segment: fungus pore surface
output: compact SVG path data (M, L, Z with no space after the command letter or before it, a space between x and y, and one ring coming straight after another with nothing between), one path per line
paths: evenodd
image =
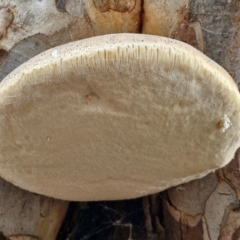
M203 176L210 172L227 164L232 158L240 143L240 97L234 82L226 71L203 54L190 46L176 40L155 36L135 34L117 34L95 37L63 45L47 51L31 59L10 73L0 84L0 175L7 180L24 189L60 199L84 201L93 200L110 200L134 198L153 193Z

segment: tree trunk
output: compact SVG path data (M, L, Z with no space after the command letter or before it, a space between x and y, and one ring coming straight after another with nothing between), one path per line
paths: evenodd
M24 191L16 187L11 184L0 178L0 232L5 236L12 240L17 240L26 237L25 234L32 238L46 240L55 240L57 235L67 211L68 207L68 202L64 201L57 200L43 196Z
M208 175L202 179L196 180L174 188L167 190L164 196L163 204L164 206L164 226L168 227L172 225L174 228L168 229L166 232L166 239L190 239L202 240L217 239L221 240L230 239L238 239L240 236L240 230L239 195L239 182L240 178L239 171L239 151L238 151L233 161L224 168Z
M57 240L94 239L110 239L115 240L126 239L196 240L239 239L240 235L239 190L240 177L239 172L239 151L229 165L222 169L212 173L201 179L172 188L162 193L134 200L110 202L80 203L70 203L67 214L65 218L68 202L48 198L24 191L0 179L0 233L0 239L9 238L34 238L50 240L54 240L58 234ZM208 56L226 69L240 87L240 0L232 0L116 0L41 0L37 1L21 0L0 0L0 80L18 66L39 53L56 46L69 42L102 34L126 32L158 35L177 39L185 42L204 52Z

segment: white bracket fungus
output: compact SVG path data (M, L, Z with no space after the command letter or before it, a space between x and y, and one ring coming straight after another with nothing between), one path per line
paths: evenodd
M0 175L7 180L27 190L57 198L71 200L109 200L133 198L160 191L172 186L201 177L229 162L240 144L240 98L237 87L227 72L196 49L179 41L161 37L139 34L115 34L90 38L60 46L49 50L31 59L10 73L0 84Z

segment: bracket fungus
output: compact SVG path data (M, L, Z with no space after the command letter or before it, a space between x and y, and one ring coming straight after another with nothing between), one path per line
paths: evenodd
M86 39L66 44L47 51L31 59L10 73L0 84L0 176L23 189L61 199L72 200L112 200L133 198L157 192L165 189L203 176L210 172L227 164L232 158L236 150L240 145L240 96L233 80L225 70L194 48L176 40L155 36L136 34L113 34Z

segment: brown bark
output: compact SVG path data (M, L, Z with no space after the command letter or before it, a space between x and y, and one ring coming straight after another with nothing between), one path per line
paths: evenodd
M167 232L167 239L197 239L201 240L226 239L237 239L236 236L239 236L239 224L238 220L239 214L239 182L240 178L239 171L239 152L237 152L233 161L224 168L213 173L203 178L166 191L165 200L166 204L165 211L164 225L173 224L174 228ZM239 1L220 1L216 0L211 2L207 1L196 0L191 2L189 10L189 21L198 22L201 26L204 48L204 53L224 67L232 76L238 86L240 81L239 68L240 53L239 16L240 10ZM176 236L171 235L175 228L180 230Z
M17 66L41 52L58 45L96 35L124 32L145 33L174 38L188 43L197 48L225 68L235 80L236 84L240 86L240 23L240 0L215 0L211 1L197 0L131 0L127 1L121 0L61 0L21 1L21 5L18 0L0 0L0 79L2 79ZM177 239L185 240L190 239L204 240L227 239L238 239L240 235L239 208L239 153L237 153L235 159L223 169L210 174L204 178L170 189L159 195L145 198L141 204L141 216L145 216L145 220L136 223L134 219L124 219L119 224L119 215L110 215L115 211L124 209L125 213L120 213L121 217L130 214L141 219L137 210L140 200L110 203L89 203L83 204L72 203L63 227L57 239L96 239L103 236L107 239L160 239L172 240ZM32 235L36 238L54 239L63 216L67 203L46 198L20 190L1 180L0 203L0 231L7 236L17 234ZM89 229L88 233L83 231L81 235L76 229L81 228L86 224L94 226L92 222L87 217L91 212L93 221L103 221L107 220L98 218L99 209L104 208L103 216L112 217L109 225L101 227L111 228L111 231L102 235L93 229ZM45 227L49 220L51 215L56 223L55 233L48 235ZM46 207L50 209L46 218L38 214ZM45 207L39 207L43 201ZM18 204L14 204L18 199Z

